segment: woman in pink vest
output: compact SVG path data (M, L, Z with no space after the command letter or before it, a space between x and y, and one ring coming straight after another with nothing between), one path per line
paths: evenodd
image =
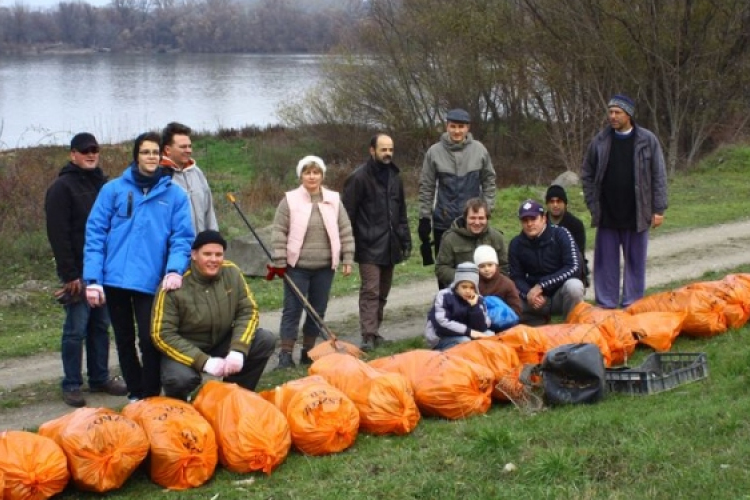
M302 184L296 189L287 192L277 208L274 220L272 240L274 255L274 267L269 274L269 279L286 273L298 287L322 319L326 312L331 285L339 263L343 262L343 276L351 274L354 252L354 241L351 225L338 193L322 187L326 167L322 159L316 156L306 156L297 164L296 173ZM295 366L292 356L297 337L303 307L300 301L291 289L285 283L283 310L280 325L281 346L278 368L290 368ZM302 330L303 336L300 364L311 364L307 353L314 346L320 331L311 317L306 317Z

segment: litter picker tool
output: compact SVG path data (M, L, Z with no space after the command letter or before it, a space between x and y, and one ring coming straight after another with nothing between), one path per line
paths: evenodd
M288 286L302 305L308 315L316 325L325 341L320 343L309 351L308 355L311 359L316 360L326 355L333 353L342 353L351 355L360 358L365 354L356 346L350 343L339 340L335 334L331 331L317 312L302 293L292 279L288 275L284 274L283 279ZM240 208L233 193L227 193L227 199L235 208L239 215L253 235L264 252L271 261L273 261L273 256L248 220Z

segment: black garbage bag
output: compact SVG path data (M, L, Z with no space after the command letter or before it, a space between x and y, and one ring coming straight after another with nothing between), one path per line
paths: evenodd
M577 404L587 404L599 402L606 396L606 388L605 369L603 357L597 345L584 343L562 345L548 351L541 364L542 379L545 401L550 405Z

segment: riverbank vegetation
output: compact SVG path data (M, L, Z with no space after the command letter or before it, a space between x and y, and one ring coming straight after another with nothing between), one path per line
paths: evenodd
M114 52L139 51L210 53L323 53L339 42L344 27L359 20L361 10L355 1L309 0L298 2L287 0L198 0L194 2L167 0L146 1L136 0L112 0L106 7L96 7L84 1L62 1L50 9L33 9L21 1L0 9L0 54L23 53L52 53L86 51Z

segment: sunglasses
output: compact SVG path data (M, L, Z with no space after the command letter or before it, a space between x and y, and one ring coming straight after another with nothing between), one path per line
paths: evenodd
M97 154L101 151L99 147L90 147L84 149L78 152L81 154L87 155L88 154Z

